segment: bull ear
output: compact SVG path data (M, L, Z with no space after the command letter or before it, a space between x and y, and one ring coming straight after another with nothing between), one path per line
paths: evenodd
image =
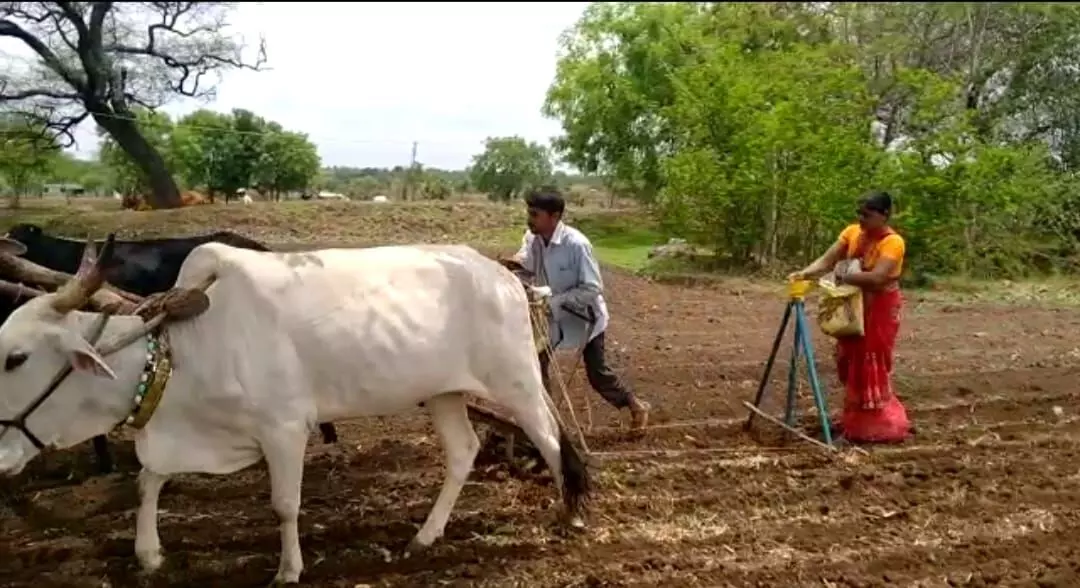
M20 242L6 237L0 237L0 253L9 254L15 256L20 256L25 254L27 250L26 246Z
M72 368L77 371L90 373L96 376L116 380L116 375L97 352L81 335L64 329L51 337L52 342L60 352L67 356Z

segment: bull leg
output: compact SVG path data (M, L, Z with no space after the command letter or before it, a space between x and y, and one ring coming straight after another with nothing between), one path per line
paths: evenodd
M272 506L280 521L281 552L278 570L273 583L297 583L303 569L302 555L299 542L298 521L307 434L306 429L287 426L266 430L264 437L260 440L270 475Z
M429 546L443 534L451 512L472 468L480 447L480 443L469 419L464 395L460 393L438 395L427 402L427 406L431 413L434 426L444 448L447 471L442 488L431 511L424 524L408 547L408 552L416 552Z
M319 423L319 429L322 434L324 443L327 444L333 444L337 443L338 439L337 433L333 423Z
M167 480L167 476L158 474L144 468L139 472L138 481L140 501L137 513L137 521L135 543L135 552L143 571L148 573L156 570L163 564L163 559L157 525L158 501L161 489Z
M555 482L567 508L565 521L573 528L583 528L585 524L581 516L581 504L588 487L586 468L575 459L576 454L568 437L561 431L555 416L542 396L536 395L536 401L528 404L507 405L517 423L540 452L551 471Z
M105 474L112 473L114 466L111 454L109 450L108 441L106 435L98 435L92 438L92 445L100 473Z

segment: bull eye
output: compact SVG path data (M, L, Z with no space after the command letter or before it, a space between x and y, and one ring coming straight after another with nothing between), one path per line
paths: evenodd
M10 372L16 369L25 363L28 358L28 354L23 352L12 352L7 357L5 361L4 368L5 372Z

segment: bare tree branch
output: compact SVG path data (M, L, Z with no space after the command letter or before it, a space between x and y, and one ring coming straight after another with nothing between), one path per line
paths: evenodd
M79 98L78 94L71 92L66 92L41 88L8 92L6 88L8 84L5 80L0 80L0 101L12 101L23 100L33 98L50 98L60 100L74 100Z
M106 52L132 59L156 61L172 70L167 87L167 92L192 97L207 96L212 90L203 90L201 83L206 74L225 69L244 69L259 71L266 64L265 45L261 41L255 62L246 62L241 55L242 47L222 34L225 24L221 16L205 9L205 2L174 2L170 3L154 3L158 11L159 21L146 26L145 40L140 43L116 42L105 47Z
M71 2L58 2L56 3L66 18L74 27L80 39L88 36L88 30L78 6ZM71 45L70 40L67 44Z
M0 65L0 107L40 122L45 130L69 144L73 142L72 128L90 116L136 163L153 185L155 206L179 206L179 192L160 154L145 140L136 124L136 107L156 109L177 96L204 98L214 95L215 87L206 77L232 69L261 70L266 63L265 48L261 42L254 60L244 59L244 46L226 22L233 3L219 2L4 2L0 3L0 37L19 39L37 58L29 68L22 68L16 59Z
M85 90L85 80L75 72L65 65L49 47L35 36L10 19L0 19L0 37L8 37L18 39L35 52L47 66L72 87L81 92Z
M88 46L92 48L96 48L99 53L102 45L102 41L103 25L106 17L109 13L113 6L114 2L95 2L91 12L86 39Z
M91 115L88 111L83 111L73 115L58 113L56 108L39 107L12 111L12 115L23 119L37 128L39 136L43 139L54 141L62 148L69 148L75 145L74 129Z

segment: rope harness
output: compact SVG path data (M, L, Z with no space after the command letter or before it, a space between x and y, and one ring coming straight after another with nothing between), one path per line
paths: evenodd
M520 281L526 292L529 305L529 313L535 346L538 352L546 354L549 359L548 367L550 371L548 381L554 381L561 397L566 406L582 449L587 455L591 454L586 441L586 433L592 429L592 421L591 406L586 395L584 399L587 428L582 427L577 417L568 389L568 383L564 378L559 363L556 359L555 350L551 343L549 321L551 314L549 295L542 294L540 290L532 286L531 276L521 268L507 265ZM578 350L574 371L575 373L583 355L583 346L588 340L587 336L583 338L582 348ZM551 408L561 426L565 427L559 409L552 403ZM591 332L593 321L581 316L590 324L587 332ZM545 394L546 401L553 403L550 394Z

